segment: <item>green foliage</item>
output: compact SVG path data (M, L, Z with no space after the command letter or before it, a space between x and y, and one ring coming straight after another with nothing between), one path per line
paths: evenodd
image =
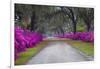
M86 29L84 21L80 18L78 21L77 26L77 32L84 32L86 30L85 27Z
M77 32L83 32L84 30L84 28L82 27L78 27Z

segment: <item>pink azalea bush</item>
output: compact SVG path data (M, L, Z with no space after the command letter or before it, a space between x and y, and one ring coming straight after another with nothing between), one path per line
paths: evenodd
M66 33L63 35L57 35L57 37L63 38L67 38L75 40L81 40L87 42L92 42L93 44L94 40L94 33L92 32L76 32L76 34L70 33Z
M14 40L15 47L14 45L15 49L15 61L18 57L18 54L21 52L26 51L26 48L31 48L36 46L36 44L40 42L41 40L42 42L42 38L43 38L41 34L36 32L32 32L28 30L24 30L19 27L16 27L15 30L15 42Z

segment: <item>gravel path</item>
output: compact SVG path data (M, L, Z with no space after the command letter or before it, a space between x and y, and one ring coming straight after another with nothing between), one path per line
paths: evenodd
M76 62L83 61L87 61L89 60L78 51L69 45L63 42L52 42L50 43L49 43L47 47L45 47L42 51L41 49L40 54L39 52L36 56L32 57L32 60L31 58L27 64L37 64L52 63L56 63L71 62Z

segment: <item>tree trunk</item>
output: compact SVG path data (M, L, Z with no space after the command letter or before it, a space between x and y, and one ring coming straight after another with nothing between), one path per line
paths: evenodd
M85 24L87 25L87 30L89 33L90 29L91 28L89 23Z
M89 19L85 19L86 26L87 28L86 27L87 31L88 32L89 32L91 27L90 25L91 25L90 21L91 22Z
M59 27L61 34L64 35L64 30L60 27Z
M75 35L76 31L76 24L77 24L75 20L73 19L72 18L73 26L73 32Z
M36 22L36 17L35 12L33 12L31 18L31 31L34 31L35 27L34 29Z

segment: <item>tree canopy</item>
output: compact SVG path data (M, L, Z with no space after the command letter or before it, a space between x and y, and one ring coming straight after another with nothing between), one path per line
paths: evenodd
M83 8L73 7L59 6L55 6L39 5L23 4L15 4L15 20L16 24L21 26L22 27L26 29L30 29L31 31L35 31L45 34L51 33L52 34L63 34L67 32L73 32L74 34L81 28L79 27L83 27L85 28L80 31L93 31L94 25L93 27L94 21L94 9L92 8ZM20 18L17 18L18 16ZM16 20L17 19L17 22Z

